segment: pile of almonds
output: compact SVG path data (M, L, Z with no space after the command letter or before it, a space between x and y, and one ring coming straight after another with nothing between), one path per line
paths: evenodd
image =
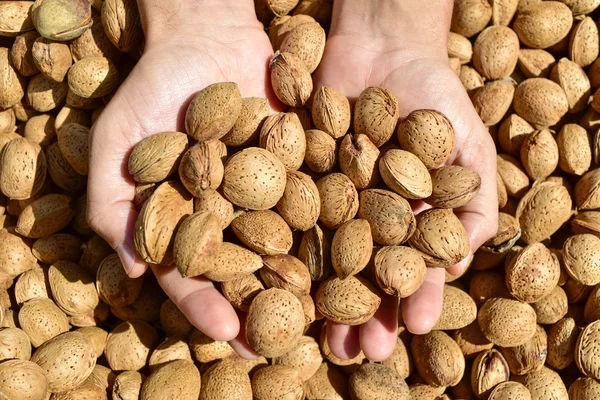
M236 83L216 83L196 94L187 111L184 132L160 132L136 144L126 166L136 183L135 203L140 213L133 236L138 253L147 263L176 267L183 277L203 276L213 281L236 309L246 314L246 340L261 357L254 360L242 360L226 342L214 341L193 327L160 288L151 272L138 279L128 278L116 253L85 223L89 128L136 62L144 46L136 0L0 1L0 186L2 207L0 242L0 394L12 400L137 399L484 399L503 400L600 399L600 91L600 37L595 21L599 0L455 0L447 55L498 147L499 230L477 253L461 278L447 274L442 315L431 334L411 335L400 321L396 348L389 359L375 364L362 353L352 360L340 360L330 350L325 333L326 320L351 325L362 324L375 314L384 294L406 299L424 282L426 266L447 268L469 255L469 240L453 211L475 198L481 183L478 173L462 167L444 165L454 148L454 129L444 115L434 110L417 110L406 116L399 115L398 101L388 89L370 87L353 103L332 87L313 88L312 76L323 56L332 0L255 0L257 15L265 25L276 53L270 64L272 86L279 100L290 108L273 114L266 99L241 97ZM410 202L423 199L431 208L414 217Z

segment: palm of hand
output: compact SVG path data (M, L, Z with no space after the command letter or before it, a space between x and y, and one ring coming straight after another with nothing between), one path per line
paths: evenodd
M497 214L495 196L495 151L490 137L473 107L460 81L447 62L446 54L436 55L425 46L417 51L400 47L386 48L365 35L337 34L329 38L323 59L315 78L315 87L324 86L332 87L342 92L352 100L356 99L364 89L370 86L382 86L393 92L399 101L400 116L405 117L415 109L433 109L444 113L452 123L456 131L455 148L447 164L455 164L473 169L481 175L483 184L479 196L457 212L470 237L472 249L478 248L481 244L495 233L495 222L486 219ZM386 357L396 344L398 307L397 300L390 298L384 298L382 305L372 320L359 328L332 324L328 324L328 339L333 352L340 357L352 358L362 349L368 358L378 360ZM410 331L421 334L430 330L440 314L445 274L443 269L429 268L424 285L412 296L402 301L402 316ZM466 265L466 261L448 270L453 273L460 273ZM418 201L414 206L416 212L420 211L424 204Z

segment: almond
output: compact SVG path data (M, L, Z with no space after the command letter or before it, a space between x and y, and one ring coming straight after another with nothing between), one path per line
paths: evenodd
M370 259L373 246L373 241L369 224L367 220L360 219L350 220L339 227L334 236L331 246L331 251L332 265L338 276L342 280L352 275L355 275L365 268Z
M588 172L578 181L575 187L575 202L579 210L585 211L590 210L600 209L600 168Z
M522 43L533 48L544 49L556 44L567 36L572 26L573 20L571 10L563 3L555 1L549 2L542 2L524 7L518 12L513 26Z
M513 83L505 81L491 81L469 93L472 103L483 122L486 126L493 126L500 122L509 110L515 94L515 88Z
M513 347L505 347L500 349L506 360L510 368L510 372L516 375L523 375L540 369L545 363L548 350L547 343L547 335L544 329L538 325L535 334L532 339L521 345Z
M481 179L476 172L464 167L456 166L445 166L430 172L432 181L433 189L431 196L424 200L433 207L442 208L458 208L468 203L478 194L481 183Z
M369 282L364 278L360 276L350 276L343 280L336 277L332 277L323 282L319 287L316 296L316 304L318 311L331 321L347 325L361 325L370 319L378 309L381 299L377 289ZM349 309L346 303L348 298L351 298L353 306Z
M306 141L306 150L304 162L313 171L319 173L327 173L332 171L337 161L337 150L336 141L328 134L322 131L314 129L305 131Z
M292 233L289 227L280 215L270 210L264 210L262 211L251 211L241 214L232 221L231 225L234 233L242 242L251 249L261 254L273 255L278 254L284 254L288 252L292 245Z
M0 350L0 359L4 362L12 359L25 360L29 360L31 356L31 343L28 335L22 330L18 328L4 328L0 330L0 343L2 343L2 350Z
M246 274L232 280L221 283L221 290L225 298L236 308L241 311L247 312L252 301L257 294L264 290L264 284L253 274Z
M209 212L204 211L192 214L186 217L178 228L173 244L173 252L174 260L178 270L184 278L196 276L203 274L211 268L213 259L217 256L223 239L219 218L215 215Z
M156 330L150 325L145 322L137 320L123 322L118 325L109 333L106 344L105 356L108 363L112 370L116 371L131 370L138 370L146 366L150 354L158 344L158 338Z
M457 33L449 32L448 39L448 57L453 58L458 58L462 64L467 64L471 61L473 54L473 48L471 42L465 37Z
M560 157L559 160L559 165L562 170L570 174L578 175L582 175L589 170L592 161L591 142L590 138L586 130L579 125L575 124L565 124L557 136L557 143Z
M595 380L591 378L579 378L570 385L568 394L570 399L577 400L582 400L592 398L600 389L600 384Z
M442 310L440 317L433 329L440 330L454 330L463 328L475 321L477 314L477 308L475 303L468 293L449 285L444 285L444 292Z
M398 245L404 243L413 234L416 224L410 205L405 199L395 193L387 190L377 189L369 189L361 191L360 195L358 217L367 220L369 223L374 241L382 245Z
M18 233L29 238L40 238L58 232L68 225L74 215L74 211L71 197L59 194L49 194L34 201L20 213L15 230Z
M459 346L463 355L467 360L472 359L482 352L493 348L493 343L489 342L483 334L477 321L476 321L466 326L453 332L453 339Z
M553 324L566 315L568 311L568 299L566 293L560 286L556 286L546 297L532 304L537 316L537 322L540 324ZM561 275L566 273L561 270Z
M519 0L496 0L492 2L492 19L493 25L508 26L512 20L517 11L519 4Z
M488 0L460 0L454 5L451 24L451 31L458 33L468 38L482 31L488 24L492 17L493 8Z
M519 49L518 66L525 76L527 78L531 78L538 77L547 78L556 61L552 54L542 49Z
M77 329L76 332L80 333L86 337L92 344L94 346L97 358L101 357L104 351L108 332L101 328L93 326L94 327L86 327Z
M221 141L228 146L250 146L256 143L260 130L265 119L269 116L270 112L269 104L267 99L259 98L243 98L241 110L239 115L235 123L229 132L222 137Z
M223 398L252 398L252 388L250 378L241 366L233 363L222 361L209 368L202 376L201 391L200 398L208 400L217 400Z
M521 160L528 174L533 180L544 179L550 175L555 170L558 165L559 159L559 150L556 142L550 131L545 129L533 132L526 137L522 144L521 151Z
M68 44L60 42L53 41L43 37L38 37L32 47L32 54L34 62L37 68L41 73L54 80L59 82L63 81L68 71L72 64L72 56Z
M0 230L0 269L11 277L15 277L31 269L36 265L36 261L27 242L20 236L12 232L5 230Z
M322 87L315 92L312 104L312 117L316 128L327 133L334 139L338 139L344 136L350 127L351 117L351 110L349 101L345 96L334 88L326 87Z
M447 386L454 386L462 379L465 369L465 360L457 343L452 340L452 338L442 331L432 331L425 335L418 335L413 338L411 345L411 350L416 369L426 383L436 387Z
M89 57L76 62L70 69L68 75L68 81L69 87L75 94L84 98L97 98L102 97L112 92L118 86L119 82L118 69L109 59L102 57Z
M504 182L508 195L520 198L526 193L529 187L529 178L524 171L524 169L518 160L511 156L502 154L498 154L497 160L498 172Z
M32 251L35 257L40 261L47 264L52 264L58 261L63 260L78 262L81 255L81 250L83 243L79 238L73 235L57 233L37 240L32 247Z
M24 138L19 138L10 141L4 148L0 157L0 188L5 195L13 199L20 200L28 199L37 193L41 188L46 176L46 159L39 145L32 142Z
M151 354L148 364L151 372L153 372L171 362L177 360L185 360L193 362L189 347L185 337L182 335L173 335L164 340Z
M586 17L576 24L571 32L569 47L569 58L578 65L582 67L586 67L592 64L596 59L600 51L600 41L598 33L598 28L591 17Z
M9 108L20 102L24 95L25 80L19 77L11 63L9 55L9 48L0 48L0 76L5 83L0 91L0 108L4 109Z
M88 275L86 271L73 262L67 261L59 261L51 266L48 273L48 277L52 295L56 303L63 311L69 315L92 313L98 305L99 301L98 294L95 287L93 279Z
M62 105L67 95L68 85L66 82L58 82L51 79L42 74L38 74L31 78L27 87L26 101L35 110L39 112L45 112L53 110Z
M600 351L600 347L597 339L599 332L600 321L595 321L586 326L582 331L578 337L575 349L575 361L582 374L586 376L597 380L600 376L600 372L597 366L597 358Z
M100 299L109 305L118 307L131 304L136 300L140 293L143 280L140 278L133 279L128 277L122 264L117 254L113 254L108 257L101 263L96 276L96 284Z
M553 368L560 370L567 368L574 360L575 349L579 333L579 329L576 325L574 319L570 318L564 318L553 324L548 333L548 352L547 363Z
M184 133L176 132L162 132L146 138L139 142L134 148L129 158L128 165L128 170L136 182L145 183L153 183L162 181L177 171L178 166L181 159L188 146L188 137Z
M53 338L71 329L66 315L57 307L53 301L47 298L35 298L24 303L19 312L19 324L31 341L31 344L35 347L39 347L44 343Z
M195 199L194 204L194 208L195 212L208 211L215 215L219 218L219 222L221 229L225 229L233 219L234 215L233 205L218 192L212 189L207 189L202 192L200 196Z
M380 287L385 293L402 298L408 297L415 292L424 283L426 272L426 266L424 260L418 252L408 247L400 246L384 246L375 255L374 261L376 278Z
M119 398L123 400L135 400L139 399L142 384L146 378L145 376L136 371L126 371L119 374L116 378L113 386L112 393L113 398Z
M2 23L0 27L0 36L14 37L24 32L34 29L33 23L31 17L31 10L33 5L33 1L11 1L0 5L0 12L2 16Z
M88 145L89 139L89 128L76 123L65 126L57 132L57 134L59 147L63 155L76 172L82 175L87 175L88 171L89 155L89 149Z
M499 346L506 347L512 347L521 345L530 340L535 335L536 329L536 313L530 305L515 300L500 298L491 298L485 302L479 310L478 321L482 331L488 340Z
M314 227L304 232L298 251L298 257L308 268L311 276L311 280L316 281L322 281L326 279L331 275L332 271L330 252L330 240L327 234L323 232L319 225L315 225Z
M273 398L286 398L292 400L301 400L304 396L303 383L299 371L295 368L283 365L273 365L262 368L255 373L252 378L252 386L253 398L256 400L267 400Z
M491 80L508 78L512 73L517 64L519 49L519 39L513 30L505 26L492 26L483 30L478 36L473 47L473 63L478 72L486 78Z
M263 256L263 266L260 271L261 277L268 289L273 287L287 290L300 298L310 293L311 283L309 271L305 265L298 259L288 254L278 254L280 255Z
M559 85L554 82L544 78L533 78L523 81L517 88L514 95L514 106L515 110L522 118L535 125L543 127L555 125L567 112L569 108L569 101L564 91Z
M320 351L318 343L316 342L314 338L307 336L302 336L294 348L287 353L277 358L273 359L273 365L284 365L295 368L299 371L300 377L304 382L308 381L319 369L323 360Z
M511 379L522 384L528 389L531 395L531 399L554 398L568 398L567 390L559 374L545 366L540 369L523 376L516 376Z
M343 138L339 151L339 163L341 171L352 180L358 190L375 186L379 180L379 175L377 167L380 153L378 148L374 145L366 135L354 135L348 134Z
M559 84L566 94L569 106L569 113L573 114L583 111L586 107L591 93L591 84L584 70L576 63L563 57L553 68L551 72L550 77L553 81Z
M314 226L319 216L320 208L320 197L317 187L310 176L298 171L291 171L287 173L286 186L284 193L282 197L277 204L277 210L290 227L297 230L306 231Z
M471 372L471 386L475 395L479 398L486 398L498 384L509 381L510 373L507 362L498 350L492 349L485 351L478 355L473 364Z
M396 127L399 117L399 110L398 101L393 93L387 89L376 87L368 87L359 95L354 108L354 123L353 125L355 134L363 134L369 137L373 143L380 146L389 140L392 136Z
M342 400L349 397L347 378L333 365L323 362L312 378L305 382L304 389L307 400L316 400L325 398L335 400Z
M89 1L81 0L70 2L63 0L45 0L36 3L32 10L32 20L35 27L41 35L49 39L55 40L66 41L73 39L79 36L90 27L92 22L91 5Z
M171 299L166 299L160 307L160 314L159 314L161 326L167 335L182 335L187 337L193 329L192 325L178 307Z
M212 267L203 275L212 281L223 282L234 279L246 274L255 272L262 267L262 261L259 255L245 248L229 242L223 242L220 248L219 252L213 260Z
M567 272L572 278L581 283L588 286L593 286L600 283L600 239L593 235L589 234L573 235L565 241L563 248L563 260L564 266Z
M195 328L190 337L189 344L191 351L198 362L203 363L207 363L232 356L235 352L228 342L214 340L196 329Z
M409 199L422 199L430 196L432 192L432 188L431 177L422 161L418 157L407 151L392 149L384 153L379 162L379 169L383 180L387 186L402 196Z
M94 13L92 16L92 26L80 36L72 41L70 45L70 50L73 56L74 61L78 61L84 58L93 57L105 57L112 60L113 62L117 62L120 59L121 55L120 51L113 45L107 34L106 34L102 25L102 20L99 14Z
M14 68L23 76L32 76L39 72L39 71L34 62L32 52L33 44L40 36L38 32L34 30L22 34L16 37L14 42L10 51L10 59Z
M341 173L332 173L319 179L316 183L321 200L321 209L319 219L325 226L332 229L337 228L355 216L359 207L359 200L357 191L351 180L345 175Z
M47 396L48 382L45 371L33 362L26 360L9 360L0 364L0 383L3 395L7 398L21 399L42 399Z
M384 365L378 364L369 363L361 365L351 376L349 381L351 398L364 398L377 396L383 398L392 398L402 400L407 400L411 398L408 387L404 380L392 369Z
M287 171L294 171L299 169L303 162L306 150L306 139L303 128L297 115L293 113L276 113L266 118L260 132L260 146L274 154L284 165Z
M278 99L285 104L294 107L299 107L305 104L312 92L313 88L312 78L308 69L303 60L296 55L288 52L281 52L277 51L271 60L269 65L271 72L271 81L273 89Z
M141 389L140 395L140 399L145 400L149 400L163 397L167 393L177 393L179 399L195 399L199 398L201 385L200 374L194 363L188 360L175 360L152 372L144 382Z
M473 68L467 65L462 65L459 77L465 89L468 93L480 87L484 86L484 81L480 74Z
M310 74L316 70L320 62L324 52L326 39L326 34L321 25L315 22L307 22L297 26L289 31L284 37L278 50L284 52L292 54L298 57L304 64Z
M60 188L68 192L78 192L85 187L87 181L85 176L79 174L71 165L63 155L58 143L54 142L45 149L45 154L47 162L47 171L52 181Z
M113 44L122 52L129 52L136 48L143 39L143 33L138 9L135 1L127 0L105 0L101 10L102 15L101 20L106 34Z
M25 125L23 136L33 142L38 144L45 149L52 141L56 135L56 132L54 127L55 123L55 119L52 115L45 114L37 115L29 119Z

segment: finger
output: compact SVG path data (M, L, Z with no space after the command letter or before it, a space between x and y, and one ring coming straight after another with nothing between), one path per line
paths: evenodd
M235 339L240 331L240 324L237 314L229 302L221 295L212 282L203 277L183 278L176 268L164 266L152 265L152 269L160 285L165 292L194 326L208 336L219 341L230 341Z
M136 253L133 243L133 231L138 214L132 201L134 197L135 185L128 175L125 161L127 157L131 144L115 125L107 125L102 117L90 132L90 163L87 194L87 219L90 226L116 250L128 275L133 278L141 276L146 270L146 265Z
M352 359L359 355L361 350L359 340L359 330L358 326L354 326L344 325L328 321L326 327L327 341L330 349L335 356L341 359L346 360Z
M389 295L382 296L382 302L379 308L373 317L366 323L359 328L359 334L360 346L366 357L372 361L382 361L388 358L392 353L396 345L398 333L398 307L399 303L397 298Z
M428 268L425 280L421 287L412 295L402 301L402 315L406 326L409 331L414 334L425 334L429 332L437 322L441 314L443 297L443 290L445 279L445 270L442 268Z
M245 335L245 328L246 314L236 311L239 320L240 326L238 337L228 342L240 357L251 360L259 357L259 354L254 351L247 342Z

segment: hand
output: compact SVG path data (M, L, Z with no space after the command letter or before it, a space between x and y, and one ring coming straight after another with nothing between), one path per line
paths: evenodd
M347 0L343 2L335 2L331 29L324 56L315 77L315 88L326 86L337 89L351 99L356 99L363 90L370 86L382 86L393 92L399 101L401 119L415 109L435 109L446 115L452 123L456 132L455 148L447 163L467 167L479 173L482 181L481 190L476 198L456 212L467 231L471 242L471 254L459 264L448 269L451 274L461 274L478 247L495 234L497 229L497 207L495 150L494 143L475 110L460 81L448 63L446 44L452 5L452 1L440 0L425 3L418 0L395 2L380 0L369 2ZM359 327L328 323L327 332L329 344L334 354L343 359L353 358L362 350L369 359L376 361L386 359L391 353L396 343L397 333L398 301L388 295L383 299L381 307L370 321ZM445 271L439 268L429 268L424 284L415 294L402 301L402 316L409 331L416 334L428 333L438 320L441 311ZM417 206L415 213L423 208Z
M144 138L163 131L183 131L185 111L192 97L200 90L212 83L230 81L237 82L243 97L267 97L268 64L273 52L270 42L261 25L256 19L252 2L244 2L223 0L202 2L201 6L186 5L186 1L177 1L171 6L146 0L140 9L146 32L146 46L144 54L130 75L108 105L92 129L89 182L88 187L88 222L117 251L129 277L139 277L146 271L146 265L136 254L132 241L132 233L138 213L133 202L135 185L127 170L128 156L134 145ZM153 271L161 286L194 326L216 340L228 341L241 356L251 357L253 353L246 344L238 316L232 307L208 279L202 278L183 279L176 269L162 266L153 266Z

